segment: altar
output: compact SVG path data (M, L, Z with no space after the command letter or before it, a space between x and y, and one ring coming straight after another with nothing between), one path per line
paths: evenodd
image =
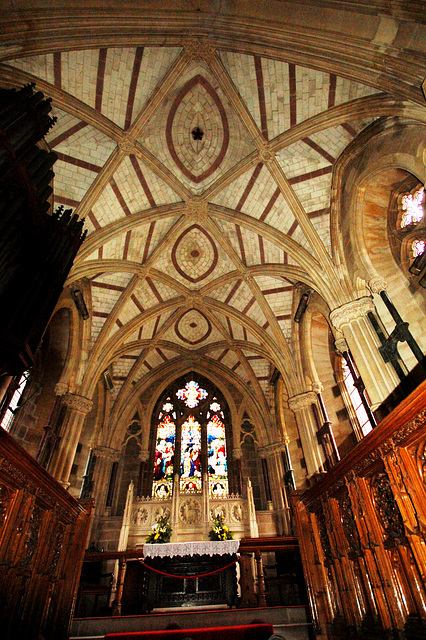
M132 602L123 602L123 607L130 613L150 612L154 609L180 607L209 606L225 604L230 607L235 606L237 598L237 580L236 565L239 540L227 540L225 541L207 541L159 544L144 544L142 548L143 559L137 562L129 563L126 580L134 583Z

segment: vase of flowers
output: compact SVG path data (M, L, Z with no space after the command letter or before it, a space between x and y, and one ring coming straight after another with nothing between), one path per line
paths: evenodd
M212 518L212 527L209 533L209 538L216 541L231 540L233 539L233 534L229 530L229 529L224 523L224 517L219 514Z
M172 533L172 529L169 522L165 516L160 516L157 520L156 524L152 528L151 533L146 537L146 542L151 544L164 543L169 543Z

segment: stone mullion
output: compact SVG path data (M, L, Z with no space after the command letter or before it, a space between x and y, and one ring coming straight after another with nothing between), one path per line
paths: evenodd
M367 317L368 313L374 310L373 300L369 297L364 297L357 300L351 301L334 310L330 314L331 323L343 336L345 341L336 340L336 348L342 353L349 349L363 381L371 402L372 412L388 397L398 383L398 379L392 369L383 360L378 349L377 338Z
M360 537L368 572L371 580L379 614L384 629L402 628L405 620L405 613L402 607L402 599L398 593L398 588L389 557L383 545L383 534L377 518L377 514L372 502L370 490L365 479L361 478L355 478L348 485L353 510Z
M282 481L284 474L282 459L282 449L280 446L279 450L273 451L270 455L266 457L269 473L271 492L271 496L273 505L278 517L281 530L284 532L284 535L288 535L291 529L290 525L291 517L289 513L289 509L285 502L281 488L282 488Z

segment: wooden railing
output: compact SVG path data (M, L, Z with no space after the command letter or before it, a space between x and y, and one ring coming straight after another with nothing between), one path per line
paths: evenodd
M66 640L69 636L69 629L88 532L91 510L91 505L83 506L72 497L13 440L4 430L0 428L0 621L1 637L5 640L20 638L30 639L42 637L46 640Z
M362 637L387 638L390 633L405 633L404 638L417 637L426 627L426 409L426 385L425 381L390 414L342 460L309 489L301 494L294 493L293 503L298 535L311 609L318 638Z

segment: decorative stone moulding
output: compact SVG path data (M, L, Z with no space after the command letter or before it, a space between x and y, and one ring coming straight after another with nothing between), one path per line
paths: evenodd
M185 50L185 54L192 60L202 59L209 63L213 60L216 54L216 48L212 42L200 39L192 38L184 39L183 44Z
M67 394L68 389L68 385L69 384L65 383L58 382L55 386L55 395L58 396L63 396Z
M64 401L67 406L72 409L82 413L86 414L90 412L93 406L93 401L85 397L74 394L69 394L64 397Z
M103 446L97 446L93 448L93 453L96 457L114 462L116 462L120 460L122 454L121 451L111 448Z
M259 149L258 154L259 161L266 165L270 164L274 159L275 158L275 154L271 151L268 145L264 145L263 147Z
M336 349L339 353L343 354L344 352L349 350L348 345L345 339L343 338L337 338L334 343Z
M128 135L124 135L122 139L120 141L118 147L119 145L120 151L121 151L127 155L134 153L135 149L135 143L134 139L130 136Z
M324 388L324 386L322 382L320 381L316 381L312 382L312 390L316 393L318 394L323 392Z
M259 454L261 458L267 458L278 452L285 450L286 444L286 443L283 439L283 441L268 445L267 445L259 450Z
M303 409L307 408L316 402L317 398L316 394L312 391L308 391L294 396L288 399L289 408L293 411L299 411Z
M368 285L372 293L379 293L386 290L387 288L387 282L382 278L383 277L377 276L368 281Z
M330 320L334 327L340 331L343 326L349 324L355 320L366 317L369 312L374 311L374 305L373 300L369 297L365 297L349 302L333 310L330 314Z

